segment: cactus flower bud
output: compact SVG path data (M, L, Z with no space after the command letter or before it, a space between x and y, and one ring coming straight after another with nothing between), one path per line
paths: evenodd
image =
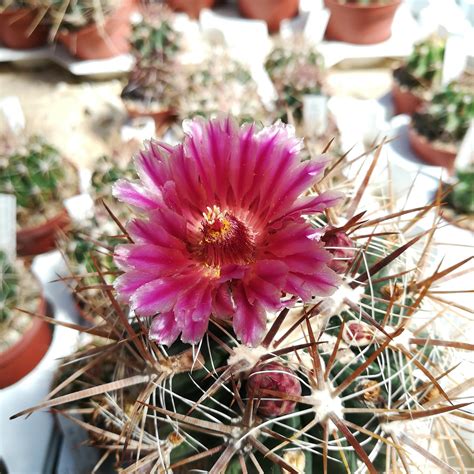
M342 274L346 272L350 265L350 264L356 253L354 242L344 231L332 231L330 232L326 231L321 240L325 243L325 247L333 256L333 260L327 265L337 273ZM331 228L327 229L331 231Z
M270 390L280 392L288 395L297 396L301 396L301 385L298 379L292 370L277 362L257 365L250 375L247 384L247 390L248 396L260 401L258 409L258 414L268 417L274 417L284 415L292 412L295 408L296 402L289 400L278 399L267 394L262 390Z

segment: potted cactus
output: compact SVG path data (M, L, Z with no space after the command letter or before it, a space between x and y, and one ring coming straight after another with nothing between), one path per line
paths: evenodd
M44 356L50 345L52 338L51 326L44 320L29 316L28 312L44 315L51 314L49 306L42 295L39 283L21 262L10 263L4 252L0 251L0 389L10 386L18 381L34 369Z
M321 95L325 88L323 59L317 49L302 36L298 36L290 41L283 39L278 39L266 60L265 67L274 85L278 95L277 104L277 116L287 123L289 111L296 122L300 122L303 116L303 95Z
M197 116L208 117L214 116L220 113L232 113L240 122L247 121L252 118L258 120L265 120L265 110L257 89L257 85L246 66L230 57L225 49L215 48L212 53L212 57L206 59L201 63L183 68L183 83L187 84L187 95L180 95L177 108L179 118L183 120Z
M466 261L445 269L426 267L436 229L409 237L406 222L381 207L370 217L360 205L368 183L350 178L338 186L349 198L332 191L333 173L323 171L341 166L340 158L330 165L326 156L300 161L300 143L291 127L279 123L262 129L255 124L239 125L228 116L214 120L195 119L189 123L183 143L175 147L152 142L135 159L140 176L139 182L118 181L114 195L136 208L126 229L129 243L115 247L114 260L123 273L113 286L103 282L101 290L110 311L97 313L104 321L94 328L99 339L87 350L81 349L72 360L85 361L61 386L66 395L55 392L42 403L15 414L13 418L47 408L81 402L81 412L96 416L78 424L91 433L91 442L106 449L102 460L116 452L117 466L132 472L189 472L196 469L214 474L244 472L332 472L392 472L426 463L432 469L454 467L463 460L445 449L446 422L453 423L450 441L468 457L470 448L460 439L455 418L466 418L464 394L469 388L469 375L452 374L458 350L472 350L472 344L450 340L444 326L442 338L438 337L435 321L453 316L450 302L437 303L437 284ZM337 226L323 223L332 214L341 223ZM100 367L110 365L115 369L102 373Z
M468 230L474 231L474 164L470 164L466 169L456 170L455 182L454 186L449 186L449 191L446 197L446 204L443 209L443 216L452 223Z
M0 42L6 46L13 49L29 49L42 46L47 43L48 29L44 21L44 17L46 12L46 7L39 2L32 0L2 0L0 3Z
M63 205L63 200L77 193L78 189L78 181L76 169L72 164L61 158L57 150L39 137L32 137L25 147L16 148L0 162L0 193L16 195L17 209L17 251L20 256L31 256L46 252L55 248L56 235L57 231L66 229L70 222L68 215Z
M292 18L298 14L299 6L299 0L261 0L257 1L249 0L238 0L238 6L242 15L249 18L263 20L267 23L268 29L271 33L276 32L280 29L280 24L282 20Z
M86 60L109 58L129 52L129 38L131 30L130 17L134 7L133 0L49 0L48 10L51 26L50 35L51 39L57 38L68 50L75 57Z
M420 159L428 164L445 167L453 171L454 163L460 144L474 118L473 81L464 79L460 81L451 83L434 95L430 103L426 104L420 111L414 114L409 131L409 139L411 147Z
M330 16L325 35L326 39L340 41L357 44L373 44L382 42L390 38L392 25L396 11L402 0L324 0L325 6L330 10Z
M407 114L411 115L426 101L430 101L433 91L440 87L445 48L445 40L437 36L431 36L431 37L415 45L414 50L405 62L393 71L393 75L394 83L392 89L392 96L395 108L395 114Z
M211 8L215 5L215 0L166 0L166 4L172 9L179 12L183 12L187 14L190 18L197 19L199 18L199 15L202 9L207 8Z
M133 25L131 40L131 52L135 59L135 65L129 77L128 83L123 90L121 96L130 117L149 116L154 118L157 130L174 114L175 104L180 93L179 81L177 77L178 66L175 60L177 54L180 50L180 36L173 27L173 17L169 9L158 5L146 7L143 13L143 20Z

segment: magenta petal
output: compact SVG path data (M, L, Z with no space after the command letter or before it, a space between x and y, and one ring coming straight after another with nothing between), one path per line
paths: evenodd
M191 279L187 278L169 277L160 278L144 285L134 293L131 299L131 305L133 310L140 316L150 316L159 312L166 312L171 310L175 304L181 292L191 283Z
M159 344L163 344L169 346L176 340L180 333L180 329L178 327L175 320L174 314L171 310L170 312L161 313L153 318L149 331L149 338Z
M345 197L342 193L335 191L327 191L315 197L313 196L305 197L298 199L290 209L286 211L282 217L286 218L290 218L294 216L299 217L303 214L308 214L308 215L321 212L330 207L337 205Z
M127 231L135 242L140 243L149 243L165 247L180 249L185 251L185 245L183 241L175 237L165 230L164 226L155 221L133 220L127 225Z
M266 327L266 312L261 304L257 301L252 305L249 301L242 286L238 284L233 291L234 300L236 305L236 311L233 320L233 325L235 333L244 344L255 347L262 341Z
M324 268L325 269L311 275L294 273L289 273L285 287L285 291L291 294L296 295L303 299L303 301L310 301L313 296L328 296L332 295L339 285L341 281L339 276L332 270L326 267Z
M116 279L114 283L114 287L119 297L119 301L128 302L129 298L134 294L137 289L148 283L156 278L156 275L140 272L142 271L130 271L123 274Z
M213 292L212 311L215 317L222 319L226 319L230 317L234 314L234 307L231 295L231 292L227 283L221 285Z
M123 180L118 180L113 187L113 195L121 201L141 209L146 210L154 209L161 205L161 197L148 191L139 184L130 182Z

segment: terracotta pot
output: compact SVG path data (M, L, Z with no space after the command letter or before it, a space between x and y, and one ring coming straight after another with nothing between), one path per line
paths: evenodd
M253 19L258 19L266 21L269 32L275 32L279 30L281 21L285 19L292 18L298 14L299 6L299 0L239 0L238 2L239 10L243 16Z
M169 109L162 109L158 111L154 112L147 110L143 105L139 104L135 105L132 100L125 100L124 103L125 107L130 118L145 117L150 117L154 119L155 125L155 130L158 132L163 126L169 122L171 118L175 115L173 110Z
M392 87L392 98L394 106L394 111L395 115L404 114L412 115L424 104L424 100L419 96L415 94L409 89L405 87L401 86L395 81Z
M40 47L46 44L48 35L48 27L40 23L30 32L30 28L37 20L38 14L38 10L23 8L18 9L12 9L6 10L0 13L0 41L9 48L16 49L28 49Z
M53 250L56 246L56 235L58 231L67 229L70 224L70 218L65 209L54 217L48 220L43 224L33 227L25 228L17 231L17 254L22 257L38 255Z
M77 58L85 60L104 59L127 53L130 48L129 39L131 32L130 16L135 7L132 0L123 0L122 4L112 14L105 18L104 23L100 25L94 24L89 25L76 31L59 31L58 36L59 42L66 46L70 53Z
M341 4L336 0L325 0L325 5L331 12L325 35L326 39L340 41L357 44L373 44L382 42L390 38L393 19L396 11L402 0L393 0L389 4L361 5L352 3L348 4Z
M22 338L4 352L0 353L0 390L15 383L32 371L37 366L44 356L51 345L52 337L52 328L48 323L38 318L34 317L30 326L24 334ZM51 316L51 310L45 299L41 298L40 304L38 310L38 314L46 314Z
M186 13L190 17L194 19L199 19L200 11L205 8L211 8L215 5L215 0L166 0L166 2L170 8L176 11Z
M454 171L454 164L457 154L456 152L447 150L438 146L431 142L425 137L420 135L411 125L408 130L408 134L410 145L411 147L418 157L428 165L439 166L446 168L452 172Z

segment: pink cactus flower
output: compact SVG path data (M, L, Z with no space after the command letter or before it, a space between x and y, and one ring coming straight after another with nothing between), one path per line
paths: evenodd
M314 184L328 161L322 156L303 162L299 160L300 141L294 137L294 129L281 123L259 130L255 124L238 127L230 117L207 121L198 119L184 123L186 136L182 144L172 146L152 140L134 160L140 179L137 183L121 180L114 186L114 196L138 209L142 214L128 223L127 230L134 243L116 247L115 260L124 273L116 281L116 289L120 298L129 303L139 317L153 317L149 336L160 343L170 345L180 334L183 342L198 343L204 335L211 315L215 318L232 318L234 331L245 345L258 345L266 329L266 311L277 311L283 307L282 297L290 295L308 301L313 296L332 295L339 283L339 278L328 266L332 256L314 236L314 228L301 216L317 213L336 203L340 196L332 191L305 197L304 192Z
M247 395L256 399L260 399L258 407L258 413L263 416L268 417L276 417L290 413L294 411L296 405L296 401L279 399L263 392L263 390L270 390L293 396L301 396L301 384L293 371L278 362L270 362L270 363L258 365L251 373L247 382Z

